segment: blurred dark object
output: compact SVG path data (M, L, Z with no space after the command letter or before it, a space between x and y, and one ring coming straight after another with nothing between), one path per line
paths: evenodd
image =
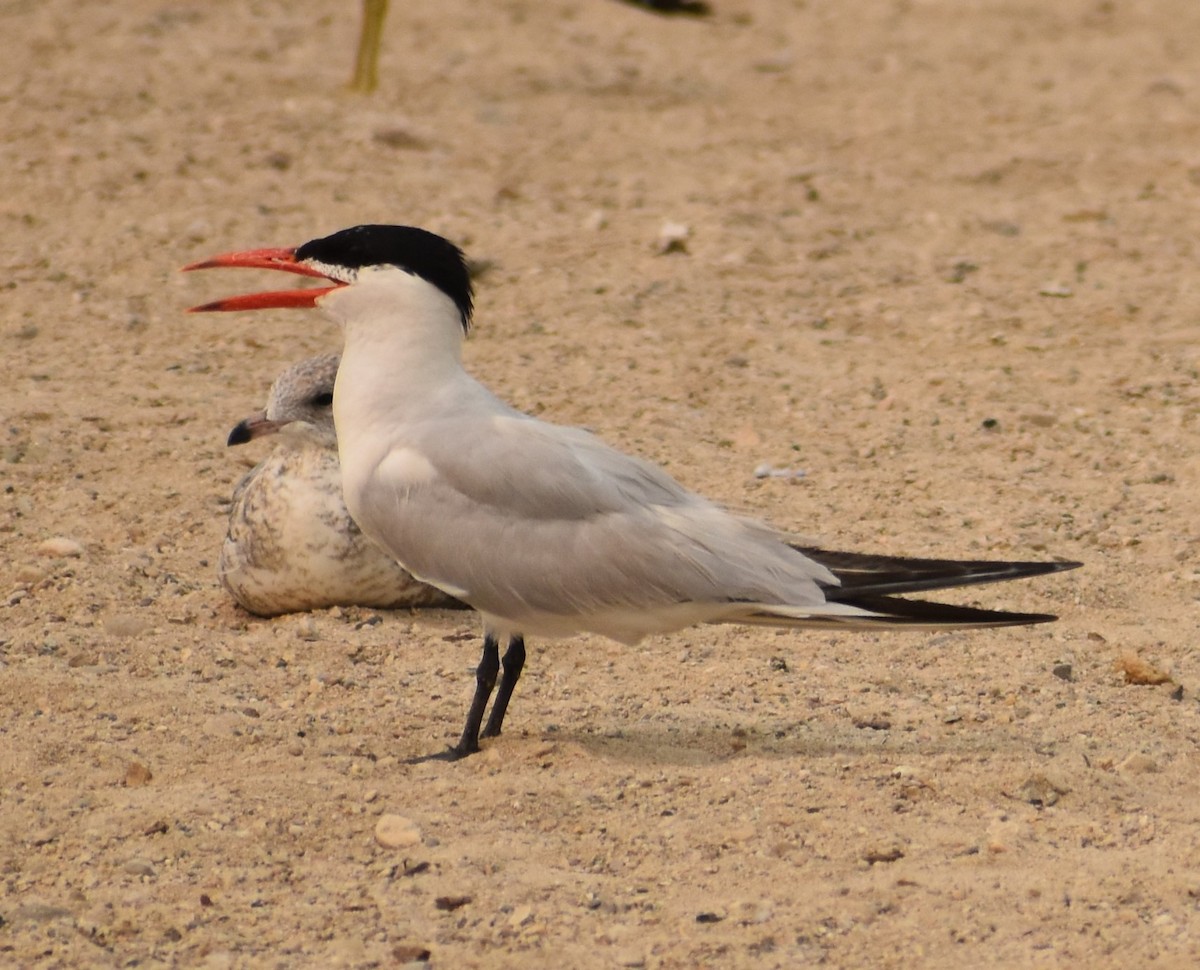
M621 0L621 2L636 6L643 7L662 14L682 14L694 16L704 16L711 13L711 6L702 0Z
M363 93L373 92L378 84L378 61L383 25L388 5L388 0L363 0L363 18L359 44L356 56L354 74L348 86L351 90Z

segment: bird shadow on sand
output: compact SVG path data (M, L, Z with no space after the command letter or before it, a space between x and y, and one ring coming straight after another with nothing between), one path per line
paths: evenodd
M502 762L552 759L554 749L575 748L584 756L618 764L671 767L702 767L751 759L808 762L830 759L881 758L887 760L948 755L969 757L1025 747L1023 742L993 728L975 731L967 730L932 740L926 734L909 730L890 730L856 726L849 720L843 725L778 722L767 725L696 724L665 726L641 724L613 731L552 730L538 736L518 733L483 743L485 761L491 748ZM437 752L414 761L452 760Z

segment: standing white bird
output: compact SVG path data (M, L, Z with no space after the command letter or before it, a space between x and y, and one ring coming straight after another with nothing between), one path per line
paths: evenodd
M437 235L413 227L368 225L350 228L293 248L228 253L185 268L258 267L322 278L329 286L237 296L193 308L198 311L317 306L342 326L345 344L335 387L334 406L346 504L357 523L416 577L468 603L482 615L485 641L474 696L454 758L477 751L483 714L499 673L498 641L509 638L499 690L482 737L497 735L525 659L524 637L598 633L630 645L649 635L705 623L865 629L1000 626L1048 622L1050 615L997 612L906 599L896 594L1024 577L1074 568L1071 562L965 562L893 558L799 548L765 524L733 515L680 485L658 467L614 450L583 430L546 424L508 406L465 372L460 349L473 313L473 292L461 250Z
M266 409L239 421L228 436L231 447L265 436L278 436L274 450L241 480L235 490L218 568L219 579L234 600L251 613L267 616L338 606L358 605L381 608L458 607L465 606L439 590L418 582L354 524L343 500L332 406L334 385L340 354L327 354L302 360L283 371L270 388Z

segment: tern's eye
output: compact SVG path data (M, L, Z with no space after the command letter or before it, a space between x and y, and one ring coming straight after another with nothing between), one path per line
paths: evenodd
M322 392L313 397L309 403L317 407L330 407L333 402L333 392Z

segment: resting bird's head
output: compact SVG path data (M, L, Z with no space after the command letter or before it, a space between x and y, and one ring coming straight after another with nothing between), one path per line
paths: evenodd
M336 440L332 407L335 380L340 359L340 354L326 354L305 359L284 370L271 386L266 409L243 419L230 431L227 442L229 446L241 445L257 438L277 433L285 429L299 430L329 447L336 446Z

